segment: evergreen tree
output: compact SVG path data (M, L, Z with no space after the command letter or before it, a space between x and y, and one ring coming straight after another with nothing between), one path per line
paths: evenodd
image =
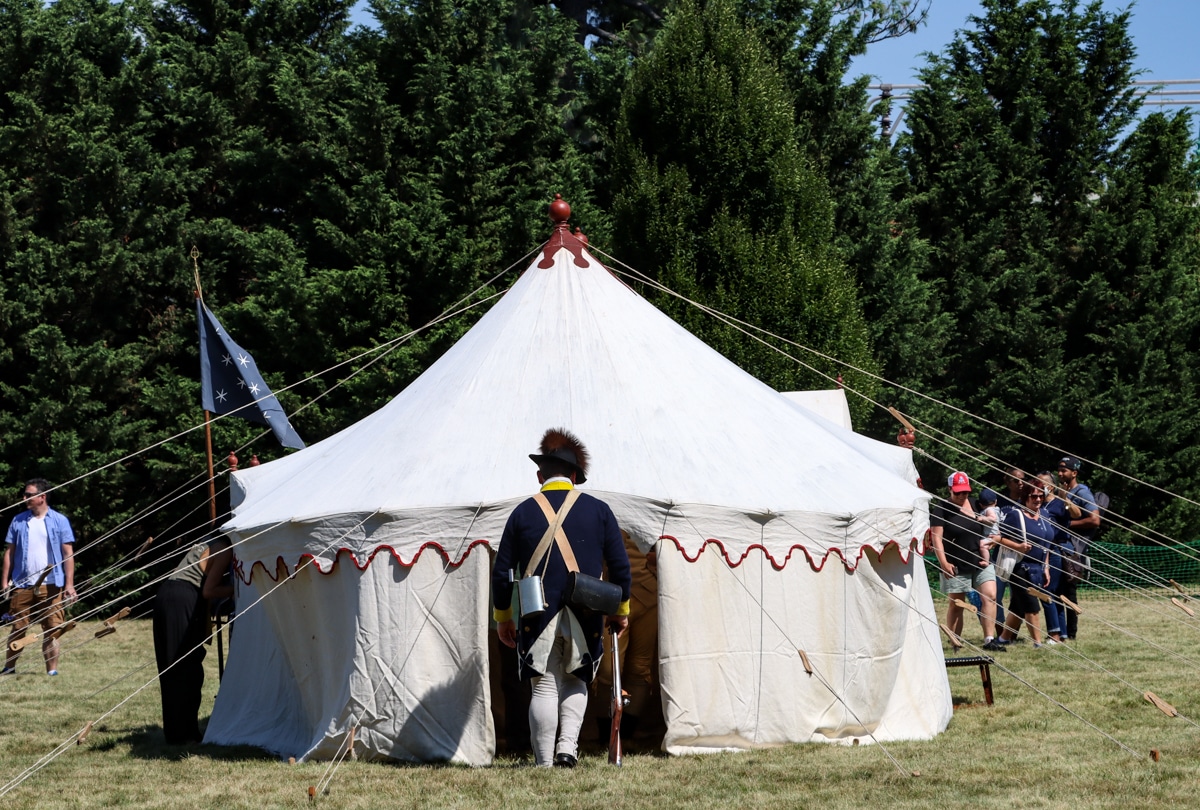
M114 465L115 461L177 429L175 398L183 386L170 358L180 350L173 280L163 275L170 251L162 237L181 221L183 201L173 175L176 157L152 146L165 122L148 115L142 101L143 88L158 86L159 73L153 50L141 34L148 28L150 3L65 0L44 6L32 0L8 5L0 19L0 337L0 430L6 442L0 474L9 483L40 475L59 485L98 468L103 471L57 493L54 500L73 518L83 544L94 538L98 527L116 525L153 499L157 461L141 458ZM94 571L95 554L85 563Z
M1166 295L1190 296L1194 285L1196 168L1175 123L1151 115L1122 143L1122 133L1135 121L1139 103L1132 90L1134 48L1128 34L1128 12L1107 14L1097 2L1084 7L1042 0L984 0L984 13L921 73L927 87L916 92L908 108L910 133L900 145L910 184L902 226L918 229L931 245L931 273L944 284L944 304L962 338L945 350L939 388L947 400L999 423L1098 460L1143 461L1160 442L1150 434L1171 435L1174 447L1194 442L1193 418L1175 405L1163 418L1147 419L1144 404L1171 375L1189 385L1191 358L1177 353L1196 339L1194 323L1167 304ZM940 427L1025 466L1050 466L1053 454L1036 444L985 429L954 414L925 412ZM1163 500L1150 494L1117 505L1142 520L1161 510ZM1188 475L1171 482L1194 490L1194 480ZM1131 437L1146 444L1128 447Z
M1200 417L1194 405L1200 395L1200 288L1197 282L1200 259L1200 163L1188 113L1173 115L1151 114L1142 121L1115 156L1113 171L1095 205L1095 219L1081 243L1080 263L1095 270L1079 283L1077 295L1063 308L1068 350L1080 386L1092 396L1069 396L1071 413L1079 421L1079 434L1096 447L1099 462L1197 501L1200 490ZM1157 531L1181 541L1193 540L1200 509L1182 500L1164 497L1102 470L1094 470L1091 478L1111 495L1118 513L1132 513ZM1113 532L1105 539L1117 540L1123 533Z
M833 216L826 182L807 167L797 138L790 95L764 46L740 20L731 3L718 0L700 7L679 3L651 53L636 64L624 97L614 147L614 170L625 183L614 204L616 255L677 293L863 368L871 368L869 343L853 283L832 246ZM778 389L825 386L830 383L671 296L650 294L659 306L748 371ZM831 377L841 371L836 365L806 356L806 360ZM870 382L851 374L854 386L870 391Z
M847 81L853 58L866 52L873 43L912 32L924 21L927 5L911 0L882 3L837 0L743 0L740 8L777 60L793 96L799 140L812 168L827 178L834 207L834 240L844 260L860 286L859 298L882 376L903 386L925 391L936 375L937 360L950 336L950 320L940 307L939 282L926 273L927 245L915 231L899 225L901 203L896 192L903 185L903 170L887 139L881 136L867 94L868 76ZM870 422L859 426L882 435L892 435L897 424L885 410L870 411ZM900 389L881 394L888 402L907 410L917 404L914 398Z
M544 7L506 1L394 5L386 31L347 31L348 2L319 0L183 0L173 3L66 0L45 7L31 0L0 16L0 256L1 260L0 427L7 440L2 470L10 480L40 475L64 482L196 425L201 419L190 249L197 245L206 300L241 344L251 350L288 411L331 386L325 377L292 392L279 389L421 325L524 254L549 233L546 208L556 190L568 196L587 221L586 167L560 123L573 92L563 86L568 64L582 54L568 20ZM85 542L203 470L203 439L193 433L74 485L59 495ZM349 424L400 390L471 322L461 318L397 350L292 419L310 442ZM165 525L199 526L208 515L199 492L101 554L114 559ZM225 419L212 426L218 459L263 432L243 420ZM267 459L281 452L268 435L250 448ZM106 561L93 556L80 564L93 573Z

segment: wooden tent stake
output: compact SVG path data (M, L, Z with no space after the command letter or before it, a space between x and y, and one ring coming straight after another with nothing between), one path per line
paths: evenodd
M1040 600L1045 603L1051 602L1051 597L1032 586L1027 588L1028 594Z
M115 625L116 622L129 616L131 612L131 608L127 607L122 608L115 616L103 621L105 625L111 626Z
M915 435L916 431L915 427L893 406L889 406L888 410L902 425L906 431Z
M58 626L48 634L53 638L58 638L77 627L77 620L71 620L62 625Z
M947 637L953 647L957 648L962 646L962 640L944 624L939 624L940 628Z
M36 634L29 634L24 637L9 644L9 649L15 652L19 651L43 638L43 636ZM77 622L73 620L65 624L61 625L45 634L45 638L50 639L57 639L77 626Z
M965 601L961 599L955 598L954 600L955 604L973 614L977 614L978 612L977 608L971 603L969 601Z
M1190 617L1195 617L1195 612L1176 597L1172 597L1170 602L1183 611Z
M95 632L94 637L98 639L116 632L115 623L129 616L132 608L124 607L115 615L103 622L104 626Z
M814 670L804 650L798 648L798 652L801 658L805 671L810 676L814 674Z
M93 726L93 721L88 721L76 740L77 745L82 745L86 740Z
M1175 717L1179 715L1178 710L1172 705L1164 701L1152 692L1148 691L1144 693L1144 698L1169 717Z
M41 638L40 634L31 633L20 639L10 642L8 646L11 651L16 652L24 649L24 647L28 646L40 640Z
M154 542L154 537L150 536L136 553L134 559L136 561L140 559L150 548Z

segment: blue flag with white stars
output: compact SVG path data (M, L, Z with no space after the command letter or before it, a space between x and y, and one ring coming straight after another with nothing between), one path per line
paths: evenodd
M200 339L202 403L204 409L216 414L230 414L249 421L269 426L282 446L301 450L306 446L289 422L280 404L263 379L249 353L236 344L200 299L196 299Z

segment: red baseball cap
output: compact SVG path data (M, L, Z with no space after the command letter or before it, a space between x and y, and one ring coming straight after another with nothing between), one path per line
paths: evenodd
M962 472L955 472L947 478L947 484L951 493L970 492L972 488L971 483L967 475Z

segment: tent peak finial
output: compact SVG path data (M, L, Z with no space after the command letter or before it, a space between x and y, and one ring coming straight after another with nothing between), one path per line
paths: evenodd
M550 218L555 224L556 228L566 228L571 212L570 206L562 197L561 193L556 193L554 201L550 204L549 211Z
M549 215L554 224L554 231L549 241L542 246L543 257L537 266L543 270L554 266L554 257L560 249L565 248L574 256L574 264L579 267L587 267L588 263L583 256L583 248L588 244L587 239L578 228L573 236L567 223L571 213L570 205L563 199L561 194L556 193L554 201L550 204Z

